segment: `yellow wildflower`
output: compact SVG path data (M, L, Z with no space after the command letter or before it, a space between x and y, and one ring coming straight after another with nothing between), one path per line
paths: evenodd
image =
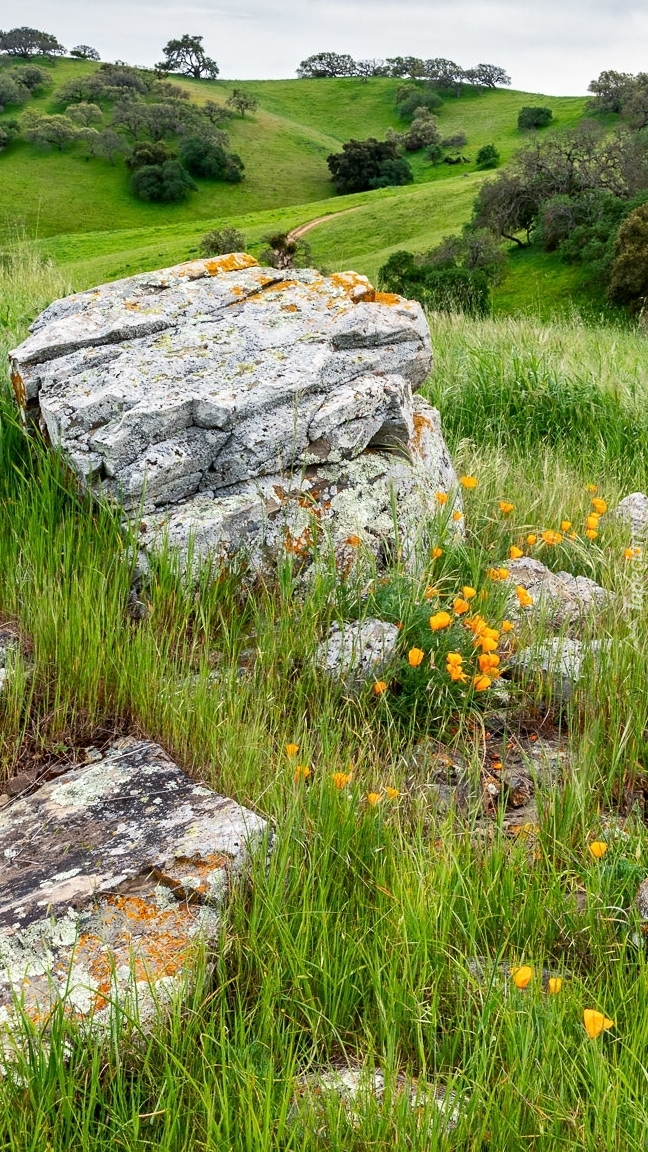
M506 515L513 511L514 508L514 504L508 501L500 500L499 503L499 508L502 514Z
M460 521L463 517L463 513L459 510L454 510L452 513L452 519L456 522Z
M614 1022L599 1011L591 1009L584 1009L583 1016L584 1025L590 1039L596 1039L603 1031L614 1027Z
M298 753L299 749L299 745L292 743L288 743L286 746L286 753L288 757L293 757Z
M432 559L437 559L443 555L443 549L435 545L431 552Z
M380 803L382 799L382 794L377 792L369 792L367 795L367 802L369 806L373 807Z
M562 538L561 534L553 530L546 530L541 533L542 540L549 545L556 545L562 543Z
M387 691L388 686L386 682L382 680L377 680L373 686L373 690L376 695L380 695Z
M589 850L592 856L597 860L602 858L608 850L608 844L604 841L594 841L589 844Z
M295 770L294 777L295 782L306 779L311 773L310 767L303 765L298 765Z
M430 627L433 631L441 630L449 626L452 622L452 618L447 611L440 611L431 616L429 621Z
M501 625L501 630L505 633L511 632L514 628L514 624L508 620L504 620Z
M605 500L601 498L594 498L591 503L596 513L600 514L604 514L607 510L607 504Z
M340 790L344 789L349 783L351 779L351 773L337 772L332 774L332 781L335 787Z
M509 552L510 559L514 560L519 558L524 555L523 550L516 546L512 545Z
M435 496L437 503L442 506L446 504L448 499L447 493L440 491L438 491Z
M563 982L562 978L558 977L550 977L548 980L547 989L550 994L557 994L561 991Z
M561 520L561 530L564 532L568 532L572 526L572 522L568 520Z
M463 586L461 590L463 598L469 601L474 598L477 594L476 589L470 586Z
M483 674L474 677L473 681L475 689L475 691L480 692L485 691L490 688L492 682L491 678Z
M515 590L518 601L521 607L527 607L533 604L533 599L528 592L522 585L518 585Z
M529 534L526 538L526 543L530 546L534 546L537 541L537 535L533 534Z
M469 602L461 597L457 597L453 602L453 609L456 615L462 615L471 609Z
M478 486L478 481L476 477L472 476L462 476L460 479L460 484L466 489L474 489Z
M408 661L411 667L418 667L422 662L425 656L425 652L419 648L413 647L408 654Z
M399 797L400 793L398 789L392 786L387 786L385 789L385 793L389 800L394 800Z
M533 978L534 974L533 968L527 965L524 965L520 967L512 970L512 978L516 986L520 989L526 989Z
M587 484L585 487L586 492L590 494L595 494L599 487L595 484Z
M598 538L598 533L595 529L588 528L585 533L585 535L589 540L593 541Z

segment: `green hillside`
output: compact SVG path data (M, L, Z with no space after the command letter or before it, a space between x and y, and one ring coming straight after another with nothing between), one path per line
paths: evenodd
M260 100L259 112L228 124L232 149L240 154L247 168L241 185L198 180L199 190L182 204L144 203L131 196L124 160L86 159L81 145L63 152L22 142L13 143L0 157L0 225L9 239L17 228L41 242L44 253L63 266L75 288L192 257L205 230L226 223L242 229L254 253L263 235L274 228L289 229L319 217L343 213L318 225L308 236L317 265L333 270L350 267L374 277L387 256L398 248L427 249L468 220L476 190L489 173L477 172L474 157L484 143L495 142L505 163L524 140L516 126L519 107L540 101L553 109L556 132L575 124L584 111L584 97L548 97L503 90L446 99L438 117L444 136L463 128L469 140L464 151L470 163L457 168L446 165L432 166L419 154L410 154L415 184L343 197L334 194L325 157L350 138L383 137L388 128L404 129L395 111L395 94L400 81L390 79L354 80L235 81ZM547 297L545 270L527 260L512 297L522 294L525 306ZM175 79L199 104L211 99L224 103L235 82ZM51 70L56 87L97 66L65 59ZM550 297L570 294L577 283L573 271L561 268ZM62 111L52 87L28 107L50 112ZM502 296L502 306L508 311L513 279Z

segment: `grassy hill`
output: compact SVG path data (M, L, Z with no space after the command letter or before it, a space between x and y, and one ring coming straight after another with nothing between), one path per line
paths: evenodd
M388 128L403 129L395 110L396 80L374 79L366 82L344 79L319 81L247 81L235 82L260 100L259 112L228 125L232 149L240 154L246 165L245 181L238 185L199 181L199 190L181 205L145 204L130 195L124 162L85 159L82 148L63 153L16 142L0 158L0 224L9 236L16 226L41 240L43 251L64 267L75 288L191 257L204 231L227 222L243 230L252 249L270 229L287 229L328 214L345 213L322 223L308 236L317 265L334 270L349 266L372 277L389 254L404 246L419 250L428 248L468 220L477 187L489 174L478 172L473 159L482 144L495 142L505 163L525 139L516 126L518 109L528 102L552 107L556 132L575 124L584 112L584 97L552 97L502 90L447 99L438 117L444 136L463 128L469 138L465 153L471 162L460 167L432 166L418 153L411 158L415 179L414 185L343 197L334 194L325 157L351 137L383 136ZM515 268L523 267L500 297L506 311L518 298L525 307L552 297L541 262L515 260ZM176 79L196 102L225 101L233 83ZM97 66L68 60L57 63L52 72L56 86ZM578 273L560 268L555 284L557 302L578 288ZM61 110L51 89L29 106L51 112Z

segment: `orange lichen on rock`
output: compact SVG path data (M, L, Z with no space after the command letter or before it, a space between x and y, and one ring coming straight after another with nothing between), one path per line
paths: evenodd
M376 295L375 290L367 278L363 275L350 271L332 274L328 279L335 286L342 289L346 295L356 303L365 302L370 303L374 302Z
M405 303L404 298L396 294L376 291L374 294L374 303L390 306L393 306Z
M287 312L294 313L298 311L298 307L295 303L286 304L281 306L282 310Z
M26 407L27 398L23 380L19 372L13 371L11 375L11 381L17 404L22 408Z
M232 253L215 258L211 258L203 262L205 270L210 276L216 276L228 272L241 270L252 267L257 267L258 263L254 258L245 253Z

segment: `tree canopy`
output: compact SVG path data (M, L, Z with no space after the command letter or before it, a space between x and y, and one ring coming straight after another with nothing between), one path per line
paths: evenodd
M349 55L332 52L319 52L302 61L297 70L299 78L327 78L358 77L366 79L372 76L395 77L417 81L426 80L434 87L460 96L463 85L479 89L510 85L510 78L501 66L490 64L479 64L467 70L453 61L444 58L424 59L412 56L401 56L385 59L361 60L357 61Z
M156 67L162 72L178 72L196 79L206 78L215 79L219 73L219 68L215 61L207 56L202 45L203 37L194 35L185 34L178 39L172 39L163 47L164 60Z
M0 52L14 57L29 58L36 55L57 56L65 54L65 49L53 35L27 26L21 26L5 32L0 30Z
M412 171L407 161L399 155L397 141L393 140L378 142L374 137L363 141L351 140L343 145L342 153L328 155L327 162L337 191L343 194L396 185L402 185L413 181Z

